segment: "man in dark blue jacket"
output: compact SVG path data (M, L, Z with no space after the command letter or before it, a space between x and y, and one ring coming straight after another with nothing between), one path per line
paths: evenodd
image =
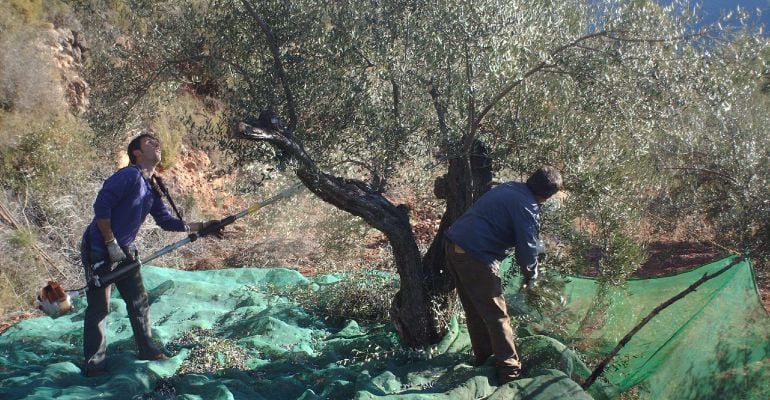
M168 231L198 231L211 222L186 224L180 217L171 214L163 201L159 182L154 175L156 166L161 162L161 145L157 138L148 133L143 133L130 142L127 149L130 165L119 170L105 181L94 202L94 219L85 231L81 245L81 253L87 279L94 275L106 274L119 263L128 259L135 259L138 255L134 241L147 215L151 215L161 228ZM151 336L148 299L139 268L114 283L125 302L138 351L138 358L145 360L159 360L167 358L160 347L154 343ZM97 376L105 374L106 340L104 332L109 308L111 285L100 288L90 288L87 292L87 305L84 321L84 347L85 365L84 372L86 376Z
M464 309L476 365L482 364L494 354L500 385L519 377L521 370L521 364L515 349L512 332L499 274L499 265L509 248L515 248L515 259L524 277L524 285L531 285L537 277L537 248L540 220L540 205L562 188L562 179L558 170L549 166L544 166L531 175L526 182L506 182L491 189L478 199L449 229L446 235L446 255L448 268L454 279L458 294Z

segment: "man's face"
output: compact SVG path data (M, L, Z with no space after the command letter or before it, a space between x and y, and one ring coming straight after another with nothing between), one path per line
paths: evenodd
M134 152L137 156L137 160L140 164L144 162L145 163L150 163L153 165L158 165L161 160L161 147L160 143L156 138L146 137L141 140L140 144L140 148L138 152Z

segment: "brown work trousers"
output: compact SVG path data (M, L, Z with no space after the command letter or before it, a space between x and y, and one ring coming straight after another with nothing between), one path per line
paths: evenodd
M494 355L498 378L502 384L519 377L521 370L521 364L515 348L512 329L503 293L498 267L494 265L486 265L470 256L460 247L447 241L445 248L447 266L454 279L458 295L466 315L466 321L473 351L477 365L484 363L490 356Z
M155 359L162 351L152 338L149 310L148 297L139 268L128 274L114 284L125 301L129 320L138 352L138 358L145 360ZM84 320L84 334L83 347L85 359L85 373L105 370L107 345L105 332L107 317L109 312L111 291L112 284L101 288L90 288L87 292L87 304ZM103 260L107 256L89 251L81 244L81 255L84 261L84 268L90 269L93 262ZM110 266L104 265L94 272L101 275L110 271ZM87 277L91 271L86 271Z

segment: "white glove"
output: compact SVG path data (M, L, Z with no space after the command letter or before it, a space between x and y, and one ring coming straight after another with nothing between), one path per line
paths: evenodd
M117 242L115 238L110 241L105 243L107 248L108 253L111 263L117 263L122 261L127 258L124 252Z

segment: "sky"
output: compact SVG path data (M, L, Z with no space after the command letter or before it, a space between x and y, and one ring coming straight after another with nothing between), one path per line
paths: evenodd
M722 11L734 10L738 6L746 9L754 13L756 9L761 10L760 22L765 25L765 33L770 27L770 0L700 0L703 5L702 14L704 19L704 23L708 23L716 21L719 17ZM661 3L671 3L668 1L662 0Z

